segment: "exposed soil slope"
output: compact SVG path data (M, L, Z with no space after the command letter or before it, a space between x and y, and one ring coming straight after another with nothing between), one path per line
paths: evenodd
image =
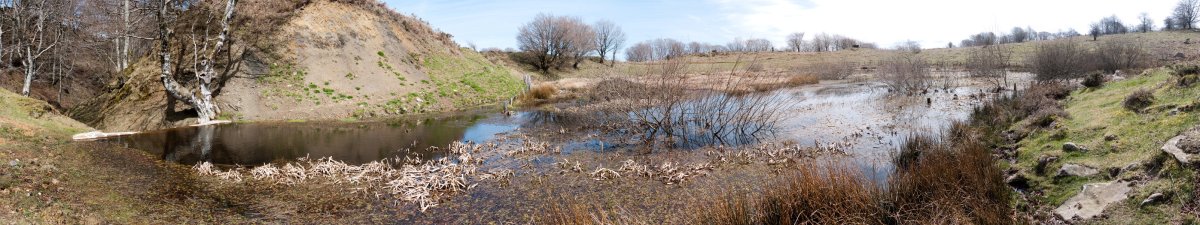
M522 85L511 70L492 63L476 52L462 49L450 39L450 35L434 30L424 22L386 9L379 5L316 1L303 6L269 40L271 46L279 46L279 50L262 54L246 54L231 66L233 72L215 97L221 112L221 119L244 120L345 119L388 115L432 112L453 110L501 101L517 94ZM145 58L125 74L127 82L113 85L112 89L94 101L73 110L72 116L105 131L149 130L191 123L189 107L180 103L168 108L167 97L158 81L157 58Z

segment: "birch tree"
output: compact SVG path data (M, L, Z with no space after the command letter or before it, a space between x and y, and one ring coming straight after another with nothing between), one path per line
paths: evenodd
M170 14L175 5L171 0L163 0L157 15L158 23L160 50L159 54L162 73L160 77L165 89L171 96L188 104L196 109L199 124L206 124L216 117L219 111L212 98L213 82L216 77L214 66L214 60L217 55L225 50L230 28L230 21L233 16L237 0L226 0L223 15L219 22L220 30L210 46L206 31L204 37L198 37L192 34L192 44L199 48L193 48L193 62L192 69L196 73L194 86L199 90L193 91L176 81L172 69L172 48L171 43L173 32L171 25L173 21Z
M48 2L48 0L40 0L33 5L29 5L31 11L29 11L31 18L25 21L32 22L30 30L26 36L28 42L24 47L24 56L25 78L22 90L22 95L29 96L31 86L33 79L40 68L38 61L45 53L51 50L57 45L61 38L61 32L47 35L47 24L50 17L54 17L56 13L52 10L58 6L62 6L63 2ZM51 26L58 26L53 21L49 21Z

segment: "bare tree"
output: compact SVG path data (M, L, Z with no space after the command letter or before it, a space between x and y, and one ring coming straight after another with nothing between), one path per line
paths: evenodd
M607 20L603 20L596 22L593 26L595 33L596 50L600 57L600 63L603 64L607 54L611 53L613 63L615 64L617 53L616 54L618 48L619 50L626 40L625 35L621 28L612 22Z
M726 49L731 52L743 52L747 51L746 49L745 42L742 38L738 37L739 38L736 38L732 41L726 44Z
M1154 30L1154 20L1149 17L1148 13L1143 12L1139 16L1139 23L1137 29L1138 32L1146 33Z
M1092 23L1089 30L1089 35L1093 37L1093 41L1099 40L1098 39L1098 37L1104 34L1103 29L1101 25L1097 23Z
M171 96L192 106L197 111L198 123L203 124L209 123L219 113L219 109L212 99L213 82L217 75L214 71L215 59L220 53L224 52L230 29L230 21L233 17L237 0L226 0L223 14L219 22L220 29L215 39L210 39L205 31L205 37L197 37L195 33L191 33L193 49L193 63L192 68L196 75L196 81L194 85L198 90L198 94L174 79L172 63L172 36L174 32L170 25L177 19L171 12L180 7L196 7L191 4L180 6L180 2L169 0L162 0L157 16L159 35L161 73L160 77L165 89ZM210 45L209 40L215 41Z
M747 49L746 50L750 52L768 52L774 50L773 44L769 40L765 39L748 39L745 45Z
M568 17L568 19L562 20L563 26L568 28L568 39L566 47L567 52L570 53L572 65L572 68L579 69L579 64L586 59L589 54L597 48L598 42L595 42L596 35L594 30L591 26L584 23L577 17Z
M28 15L18 16L18 26L23 26L28 27L23 39L24 45L19 47L23 47L23 53L25 72L25 77L24 84L22 88L22 95L29 96L32 82L34 78L45 63L40 63L40 59L49 51L54 49L62 39L63 32L56 29L63 20L59 17L64 13L57 10L63 10L66 2L62 1L41 0L34 2L20 2L21 7L25 9Z
M916 54L921 52L922 49L919 42L908 40L906 41L901 43L896 46L896 50L901 51L908 52Z
M1168 31L1176 30L1178 28L1176 27L1177 23L1170 17L1163 19L1163 23L1164 27L1163 30Z
M1000 45L992 45L975 49L970 52L964 65L968 73L972 77L982 78L986 79L995 86L1001 88L1009 86L1007 80L1009 61L1011 57L1011 52L1006 48Z
M644 62L653 60L654 56L653 57L654 51L650 44L645 42L640 42L632 46L625 50L626 56L626 60L633 62Z
M1011 41L1015 43L1022 43L1028 40L1029 36L1029 33L1025 30L1021 28L1017 27L1014 27L1011 32Z
M530 22L520 28L517 38L520 50L528 54L530 58L527 63L547 74L551 68L560 68L566 62L578 59L582 56L581 51L589 51L594 48L592 46L594 34L590 34L592 29L576 17L555 16L550 14L539 14Z
M914 92L924 90L930 86L929 82L930 66L927 60L920 55L907 52L900 52L883 59L879 71L883 77L885 82L895 90L903 92Z
M1099 23L1101 30L1102 34L1123 34L1128 32L1130 30L1117 16L1113 15L1108 17L1102 18Z
M803 51L805 45L804 40L805 33L801 32L793 33L787 36L787 43L789 50L795 52L799 52Z
M1172 19L1176 24L1175 28L1187 30L1193 29L1195 24L1200 16L1200 0L1180 0L1177 4L1173 11Z

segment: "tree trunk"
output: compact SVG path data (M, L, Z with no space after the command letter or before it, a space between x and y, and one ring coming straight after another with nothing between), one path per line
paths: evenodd
M130 52L129 54L130 31L131 27L129 18L130 14L130 0L123 0L123 24L122 37L120 37L118 45L118 70L125 70L128 66Z
M29 96L31 83L34 76L33 61L32 50L27 45L26 50L26 68L24 84L22 90L22 96Z
M183 87L174 79L171 68L171 59L170 38L173 32L168 29L167 13L170 6L170 0L164 0L158 13L159 25L160 55L161 71L160 78L164 86L164 90L175 98L193 106L198 113L198 123L208 123L213 118L211 108L207 107L212 104L205 104L200 101L202 100Z

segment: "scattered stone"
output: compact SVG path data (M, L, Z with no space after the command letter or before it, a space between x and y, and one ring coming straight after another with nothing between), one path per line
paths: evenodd
M1068 142L1063 144L1062 149L1063 151L1068 152L1084 152L1088 150L1085 147L1078 145L1072 142Z
M1058 156L1044 155L1043 155L1038 158L1037 164L1035 167L1035 172L1038 174L1044 174L1045 170L1048 165L1049 164L1054 162L1058 160Z
M1022 189L1028 188L1029 186L1028 182L1028 178L1023 175L1024 174L1018 172L1013 174L1009 176L1005 179L1006 184L1007 184L1015 188Z
M1122 181L1112 181L1108 182L1085 184L1080 193L1072 197L1054 210L1055 214L1064 220L1075 220L1073 219L1086 220L1101 215L1106 207L1111 204L1128 198L1128 192L1131 190L1130 183Z
M1196 154L1186 152L1178 146L1180 141L1186 137L1184 135L1180 135L1169 140L1160 148L1163 152L1172 156L1179 162L1186 165L1192 165L1197 158Z
M1099 173L1097 169L1085 166L1073 164L1064 164L1058 171L1056 177L1065 177L1072 176L1083 177L1095 175Z
M1181 58L1186 58L1186 55L1185 54L1181 52L1177 52L1174 56L1176 58L1183 59Z
M1113 141L1117 140L1117 136L1114 134L1106 134L1104 138L1105 141Z
M1153 193L1145 199L1140 203L1140 206L1144 206L1157 203L1160 202L1165 199L1165 195L1161 193Z
M20 164L19 160L11 160L8 162L9 166L14 167L16 167L20 165Z

